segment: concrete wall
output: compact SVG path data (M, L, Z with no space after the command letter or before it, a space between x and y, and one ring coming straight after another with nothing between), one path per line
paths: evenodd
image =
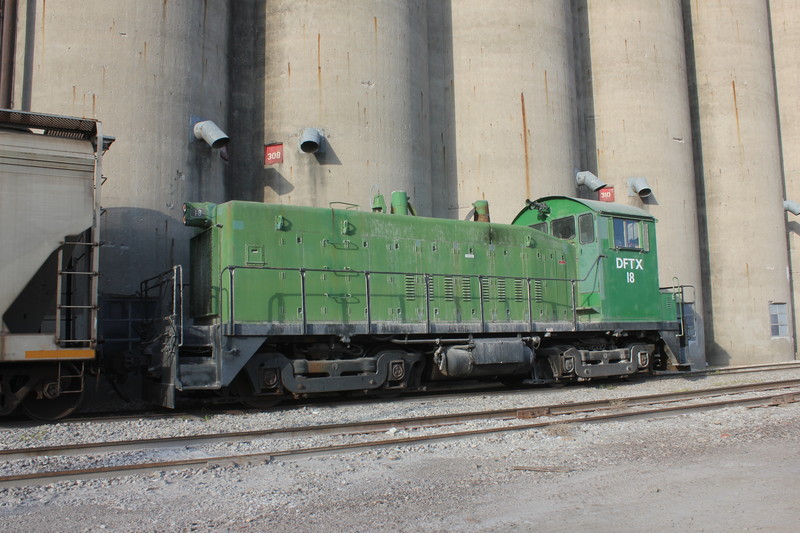
M590 0L577 2L577 21L581 56L580 85L584 131L586 167L614 189L616 202L643 208L657 217L660 285L664 287L682 284L694 286L688 299L696 298L696 313L701 317L703 313L692 138L681 0L646 2L634 0ZM643 198L631 191L628 182L633 177L644 177L652 190L652 196Z
M797 59L797 52L800 48L800 7L797 2L790 0L769 0L777 98L779 109L780 138L786 199L800 203L800 64ZM795 215L788 213L787 229L788 233L793 302L800 302L800 220ZM794 332L795 344L800 336L797 318L790 316L790 326Z
M789 288L781 162L767 3L753 0L725 4L714 2L692 2L688 15L693 40L694 78L698 167L705 193L701 206L704 223L707 284L709 361L720 364L794 359L794 348L791 337L772 337L770 326L769 303L785 303L791 315L791 296Z
M221 0L192 1L112 0L97 2L49 2L37 0L34 11L27 11L31 2L20 2L17 36L14 101L17 108L25 105L36 112L71 115L101 119L106 133L118 138L104 160L104 173L109 179L102 188L103 234L101 292L127 294L138 291L138 282L179 262L188 263L188 236L194 232L181 224L182 202L194 200L219 201L224 200L224 164L219 155L190 135L191 116L212 119L224 129L228 110L227 63L228 2Z
M488 199L493 221L510 222L524 205L524 199L556 194L573 194L575 168L578 164L578 145L571 8L569 3L556 0L535 2L515 0L499 4L476 0L450 2L445 23L453 41L444 44L442 70L432 72L432 84L445 91L438 96L446 98L452 119L433 131L433 155L441 161L434 167L442 173L450 202L447 208L449 216L464 218L475 200Z
M376 186L387 196L394 189L406 190L419 214L431 215L430 145L428 108L427 11L424 1L392 2L379 0L341 3L332 2L271 0L266 2L264 92L264 143L284 143L284 161L268 167L262 199L268 202L323 206L334 201L345 201L368 207L371 187ZM324 133L326 144L323 152L316 154L301 153L297 145L303 128L316 128Z

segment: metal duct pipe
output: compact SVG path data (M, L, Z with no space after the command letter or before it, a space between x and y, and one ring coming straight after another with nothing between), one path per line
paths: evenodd
M652 195L652 191L650 187L647 182L646 178L640 177L636 178L628 178L629 192L629 196L633 196L637 195L641 198L646 198Z
M305 153L316 153L322 150L324 140L324 136L320 130L313 128L305 128L301 134L299 142L300 150Z
M577 172L575 177L577 186L585 186L593 191L597 191L607 186L608 185L591 172L587 171L580 171L582 172Z
M205 141L212 149L217 149L222 148L228 144L230 139L226 133L213 122L209 120L205 120L196 123L194 126L194 134L197 139Z
M800 216L800 203L788 200L785 200L783 203L785 211L792 213L796 216Z

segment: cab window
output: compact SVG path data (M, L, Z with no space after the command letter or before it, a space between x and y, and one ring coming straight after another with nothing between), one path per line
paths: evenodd
M580 244L586 244L594 242L595 238L594 225L594 219L592 213L586 213L578 217L579 239Z
M574 217L570 216L551 221L552 235L562 239L573 239L576 234Z
M613 224L614 244L615 248L621 248L647 250L647 238L646 227L644 232L640 221L627 219L613 218Z

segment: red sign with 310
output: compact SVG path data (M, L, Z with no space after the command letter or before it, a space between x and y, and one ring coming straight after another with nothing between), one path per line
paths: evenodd
M600 201L609 202L614 202L615 200L614 187L607 187L599 190L599 197L598 195Z

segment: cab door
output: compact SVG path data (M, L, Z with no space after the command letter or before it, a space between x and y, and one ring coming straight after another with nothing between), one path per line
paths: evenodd
M659 315L658 284L658 268L655 247L654 225L652 221L618 216L607 217L608 235L604 247L604 282L603 307L606 320L634 320L638 321L657 319Z
M601 249L597 221L601 219L592 212L586 212L577 216L578 267L578 295L577 310L580 317L585 320L592 320L602 312L603 290L603 285L604 274L601 263Z

